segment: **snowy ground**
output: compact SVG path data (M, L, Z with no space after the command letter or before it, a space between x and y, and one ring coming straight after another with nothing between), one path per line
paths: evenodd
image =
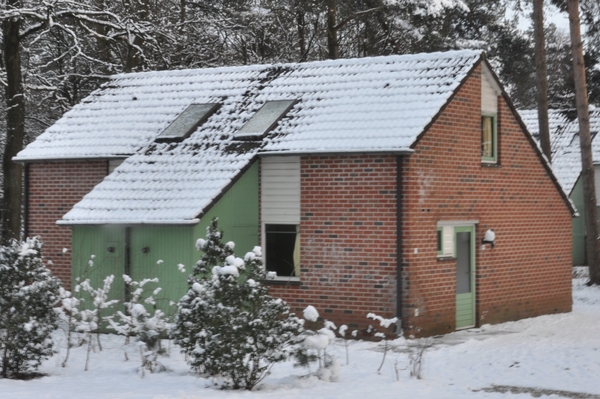
M382 357L382 343L355 342L349 348L349 365L345 364L344 344L339 343L332 348L342 364L340 380L336 382L324 382L311 375L309 370L294 368L291 363L276 365L271 375L253 392L222 391L211 386L211 381L191 374L182 356L172 347L171 356L161 360L171 371L141 376L137 368L139 359L132 353L128 362L124 361L122 337L103 337L104 351L92 353L89 372L84 371L85 349L79 348L73 352L66 368L59 367L65 350L44 363L40 371L49 376L29 381L0 380L0 398L109 398L113 399L150 398L164 399L261 398L379 398L520 398L545 397L600 398L600 288L585 287L583 279L573 279L573 313L540 317L455 333L433 340L433 345L424 355L423 380L409 377L406 341L400 339L392 342L396 351L388 354L381 372L377 373ZM400 369L397 381L395 368Z

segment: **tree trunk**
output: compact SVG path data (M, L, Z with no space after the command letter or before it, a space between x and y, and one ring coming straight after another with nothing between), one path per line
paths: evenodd
M187 19L186 9L187 7L186 0L180 0L180 8L179 23L183 26Z
M589 270L590 284L600 284L600 261L598 256L600 252L600 242L598 238L598 230L597 207L594 177L594 169L591 143L589 113L583 52L583 46L581 38L578 0L568 0L567 4L569 16L572 52L574 72L576 102L579 125L579 130L582 164L582 177L583 181L586 237L587 254Z
M299 62L305 62L307 57L306 44L306 28L304 11L299 7L296 11L296 19L298 36L299 52L300 53Z
M94 24L94 28L98 35L95 39L96 43L96 50L98 59L105 63L110 63L110 47L108 42L105 36L106 34L105 27L101 24ZM95 6L100 10L105 10L106 8L104 0L97 0ZM107 70L106 65L103 65L101 70L106 73Z
M10 239L19 239L21 230L22 171L24 166L11 160L23 147L24 134L25 108L24 94L21 69L20 46L20 37L19 39L21 21L17 19L7 19L2 22L3 42L3 55L6 72L6 100L7 104L6 119L6 139L2 162L4 178L2 204L2 243L6 244Z
M543 0L533 0L533 11L535 54L536 78L537 93L536 94L537 99L539 134L542 151L547 158L551 163L551 148L548 117L548 89L546 63L545 44L544 27Z
M339 46L336 23L337 5L337 0L327 0L327 25L328 45L329 59L339 59Z

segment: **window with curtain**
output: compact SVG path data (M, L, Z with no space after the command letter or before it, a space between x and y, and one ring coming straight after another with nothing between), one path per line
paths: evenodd
M495 129L495 120L494 116L487 115L483 115L481 119L481 144L482 160L487 161L496 162L496 143L497 141Z

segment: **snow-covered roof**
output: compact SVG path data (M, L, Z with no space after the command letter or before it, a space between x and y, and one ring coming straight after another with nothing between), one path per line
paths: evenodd
M108 84L69 112L14 159L22 161L80 158L108 158L126 155L130 157L62 218L62 224L144 223L193 223L206 207L232 182L257 154L293 154L355 152L408 152L417 138L433 120L482 57L482 51L465 50L439 53L336 60L296 64L266 65L126 74L113 77ZM268 135L256 144L235 144L234 135L266 101L296 100L293 106ZM220 108L188 138L180 143L155 143L154 139L191 103L199 104L220 103Z
M552 169L559 182L567 193L571 192L581 173L581 158L579 134L579 124L574 110L549 110L549 123L551 139L552 157ZM600 132L600 109L590 109L590 131L593 139L592 144L593 154L593 158L596 162L600 161L600 139L597 133ZM537 113L537 110L520 110L519 113L530 131L535 138L539 141Z
M529 131L533 137L539 140L539 135L538 112L536 108L531 110L520 110L518 111L523 121L526 125ZM552 133L563 127L571 121L567 116L567 111L550 109L548 110L549 128ZM552 149L554 152L554 145Z
M277 128L272 139L266 141L264 151L290 152L385 150L407 148L439 110L481 56L481 51L450 51L452 52L326 61L296 64L266 65L126 74L113 77L108 84L76 106L14 158L19 161L84 158L109 158L130 155L151 142L191 103L199 103L208 99L219 102L224 98L232 99L237 111L227 115L230 119L222 122L236 129L266 101L276 99L296 99L300 101L289 114L288 120Z

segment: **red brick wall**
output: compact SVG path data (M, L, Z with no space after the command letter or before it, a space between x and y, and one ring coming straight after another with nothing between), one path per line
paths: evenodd
M339 323L362 328L375 323L366 319L367 313L372 312L388 317L395 316L396 268L396 157L388 155L354 155L350 156L317 156L301 158L301 286L273 286L270 293L284 298L299 315L307 305L315 305L323 318Z
M499 98L498 128L499 134L499 165L487 166L481 164L481 76L478 68L415 147L415 153L403 161L402 233L403 287L403 326L407 335L427 335L450 332L455 329L456 293L456 261L437 259L437 222L442 221L476 221L476 321L478 325L571 310L571 216L569 210L503 99ZM301 165L301 285L272 286L272 294L283 297L298 314L309 304L316 306L323 318L361 329L373 323L364 318L369 311L388 317L396 315L396 158L390 155L302 157ZM485 231L491 228L497 233L496 247L481 249L481 240Z
M403 176L405 189L403 203L403 260L406 265L404 279L407 291L403 298L404 323L408 334L427 335L452 331L455 327L455 260L437 260L436 229L437 221L459 221L478 220L475 239L476 253L476 320L478 325L519 319L549 313L571 311L571 215L503 98L499 97L498 129L499 135L499 164L495 166L482 166L480 140L480 73L479 68L461 89L440 117L415 147L415 152L403 165ZM492 228L496 234L496 248L482 250L481 241L486 230ZM420 316L414 318L416 308Z
M70 286L71 274L71 229L67 226L59 226L55 223L76 203L107 175L107 161L62 161L54 162L33 163L29 165L28 198L28 230L27 234L30 238L39 234L44 242L43 253L45 261L51 261L50 267L53 273L61 279L65 285ZM63 248L69 249L63 254Z

